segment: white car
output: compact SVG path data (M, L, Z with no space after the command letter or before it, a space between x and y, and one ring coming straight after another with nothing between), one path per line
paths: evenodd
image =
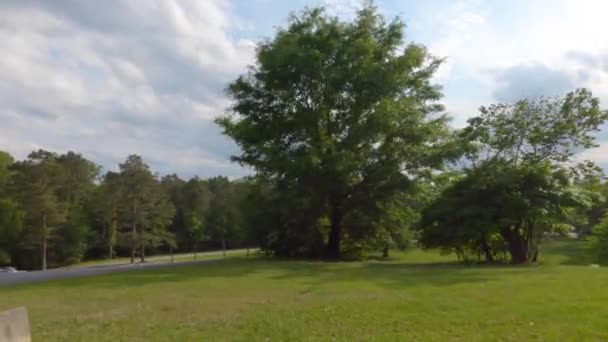
M0 268L0 273L15 273L19 272L16 268L12 267L2 267L4 268Z

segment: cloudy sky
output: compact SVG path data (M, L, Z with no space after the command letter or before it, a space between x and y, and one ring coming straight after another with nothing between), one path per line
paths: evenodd
M59 152L75 150L111 170L130 153L140 154L161 174L176 172L185 177L196 175L206 177L220 174L236 177L249 172L228 161L228 157L237 151L235 145L221 134L211 119L223 113L229 102L223 92L224 87L251 63L256 42L271 36L275 28L284 24L289 13L307 6L325 5L332 14L351 17L360 2L351 0L110 0L98 1L61 0L1 0L0 8L0 150L5 150L22 159L33 149L42 148ZM432 0L428 1L378 0L377 4L388 17L400 16L407 24L407 40L427 45L432 53L448 59L436 76L436 81L444 86L444 102L456 125L462 125L480 105L530 96L563 94L577 87L588 87L608 105L608 19L608 0L539 0L477 1ZM584 153L586 157L608 166L608 131L599 135L601 147Z

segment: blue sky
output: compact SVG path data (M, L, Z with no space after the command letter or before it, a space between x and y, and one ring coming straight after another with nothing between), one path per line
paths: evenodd
M0 148L22 159L31 149L44 148L59 152L74 149L111 170L130 153L139 153L160 173L176 172L185 177L196 175L206 177L220 174L237 177L249 172L227 160L238 149L211 121L230 104L223 91L226 84L253 62L253 46L262 39L271 37L276 27L285 24L289 13L310 6L325 6L330 13L348 19L362 3L357 0L120 0L94 1L64 0L5 0L0 2L0 103ZM398 16L406 22L407 41L425 44L432 53L447 59L434 80L444 86L444 103L456 126L462 126L479 106L498 101L512 101L522 97L561 95L577 87L588 87L608 106L608 40L604 36L608 29L608 2L601 0L512 0L506 1L454 0L407 1L401 0L376 0L378 7L389 18ZM597 135L601 146L580 156L608 166L608 133Z

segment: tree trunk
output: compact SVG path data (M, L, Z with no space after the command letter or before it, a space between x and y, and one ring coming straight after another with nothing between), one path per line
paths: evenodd
M134 201L133 206L133 220L132 224L131 241L131 254L130 263L133 264L134 262L136 250L135 246L136 242L136 217L135 219L136 213L136 204Z
M140 262L143 263L145 262L145 243L142 239L141 245Z
M491 262L495 261L492 253L492 250L487 241L486 236L482 236L481 242L481 246L485 256L486 261Z
M500 229L501 236L507 243L507 248L511 256L511 263L516 264L523 264L527 263L531 261L529 257L528 250L528 241L518 233L519 229L516 226L514 230L509 227L504 227Z
M111 260L113 256L113 247L111 242L109 242L108 245L108 259Z
M136 225L134 221L132 225L131 240L131 244L130 263L133 264L135 259L136 250L135 246L136 234Z
M109 247L110 241L110 237L109 228L104 219L102 219L102 239L104 236L107 240L108 244ZM108 253L108 259L110 259L110 253Z
M383 248L383 258L388 258L389 256L389 247L387 246Z
M341 235L343 214L341 205L342 205L341 201L338 196L333 195L329 200L330 204L330 228L327 247L327 258L332 259L340 259L340 251Z
M116 223L114 217L111 221L110 225L108 227L108 259L112 260L114 253L114 251L113 246L115 241L116 227Z
M250 249L248 246L246 249L246 256L249 257L250 253Z
M198 259L197 258L197 244L196 241L193 245L193 248L194 260Z
M222 234L222 247L223 257L227 256L226 255L226 245L225 236L226 235Z
M516 243L511 244L509 248L509 249L511 256L511 262L514 264L525 264L529 262L530 261L526 252L525 247L522 243L518 242L514 242Z
M113 256L113 242L112 244L113 238L113 226L112 228L113 222L109 225L107 225L104 221L103 225L104 227L104 231L107 232L107 237L108 259L111 260Z
M47 268L47 218L46 214L43 214L42 221L42 243L41 248L42 266L42 270L46 270Z
M494 257L492 253L491 249L484 249L485 258L487 262L492 262L494 261Z
M175 262L174 261L173 248L174 247L170 246L170 255L171 263Z

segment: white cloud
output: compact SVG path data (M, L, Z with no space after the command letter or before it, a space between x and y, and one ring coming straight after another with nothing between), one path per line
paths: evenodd
M236 6L228 0L115 0L93 1L67 0L3 0L0 4L0 147L21 158L37 146L58 151L74 149L107 166L114 165L131 153L143 154L161 172L177 171L187 175L242 174L246 171L227 161L228 155L236 151L234 144L220 134L211 119L225 110L229 103L223 92L224 86L253 61L254 42L246 37L253 29L250 17L245 21L232 15ZM608 105L608 41L601 33L608 31L608 21L604 20L608 2L601 0L514 0L506 2L464 0L460 1L435 1L424 11L406 11L407 24L418 32L430 32L428 40L422 40L435 55L448 58L435 79L447 88L446 106L459 126L482 105L499 97L520 96L516 91L561 92L567 86L591 88ZM351 17L363 2L359 0L310 0L311 4L326 4L332 14ZM389 18L395 13L385 12L392 0L376 1ZM273 6L268 0L260 0L262 6ZM595 159L601 158L600 152L592 152ZM278 19L282 25L287 13Z
M608 8L608 2L600 0L571 1L567 0L516 0L504 2L464 0L451 2L430 8L420 16L413 16L414 27L419 31L430 30L435 33L426 44L434 55L448 58L435 77L440 84L446 84L446 108L455 118L455 124L460 125L476 111L470 110L488 102L514 100L518 98L545 95L563 95L574 88L583 87L591 89L602 101L604 107L608 107L608 42L601 33L608 31L608 22L604 18ZM601 147L586 152L579 157L589 158L599 163L608 164L608 146L605 141Z
M353 17L362 6L363 2L362 0L323 0L321 4L328 10L330 14L335 15L342 17Z
M577 156L577 160L581 161L588 160L594 161L596 163L604 166L608 165L608 141L603 141L605 142L600 142L598 147L587 150L581 153Z
M561 0L515 1L507 3L486 2L466 0L453 3L438 10L425 24L437 27L439 38L429 43L430 50L437 55L447 57L447 63L440 72L440 81L453 77L454 67L471 75L491 88L495 87L495 71L509 68L520 65L542 64L550 68L575 75L581 68L568 57L571 51L581 51L587 54L599 54L608 52L608 40L602 38L601 32L608 31L608 22L602 18L608 9L608 2L599 0L575 1ZM581 86L588 86L600 93L608 99L608 91L604 77L598 77L584 82L579 82ZM509 9L508 13L501 13L504 8Z
M231 4L221 0L168 0L146 1L120 0L83 2L74 0L29 1L8 0L0 3L0 86L0 121L0 146L22 159L32 148L39 147L59 151L76 150L109 167L125 158L128 153L140 153L162 172L178 171L188 175L196 173L206 176L221 173L231 175L244 174L244 170L228 162L227 156L237 150L210 120L223 112L228 103L223 93L224 86L252 61L252 41L231 37L241 21L231 15Z

